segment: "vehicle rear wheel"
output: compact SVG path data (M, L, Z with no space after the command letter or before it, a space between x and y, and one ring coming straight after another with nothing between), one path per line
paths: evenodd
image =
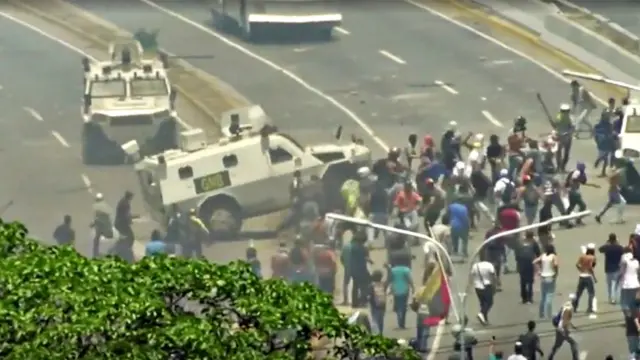
M232 199L224 197L208 199L201 207L200 215L201 219L205 222L210 231L214 239L232 239L237 238L241 230L243 221L239 206Z

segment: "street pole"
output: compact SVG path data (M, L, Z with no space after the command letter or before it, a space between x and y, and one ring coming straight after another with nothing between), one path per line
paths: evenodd
M327 213L325 217L335 220L353 223L365 227L369 227L380 230L394 233L402 235L415 237L425 241L425 243L433 244L439 249L446 259L452 274L452 278L456 278L454 264L446 248L439 242L435 239L422 233L414 232L385 225L377 224L370 221L335 213ZM449 294L449 298L453 300L454 299L451 286L449 286L449 278L445 274L444 278ZM457 309L454 303L453 310L457 322L461 322L461 320ZM442 272L445 268L439 255L440 254L435 254Z
M461 359L465 359L464 332L465 328L464 320L467 316L467 294L471 281L471 273L476 259L485 246L498 239L508 236L513 235L535 229L556 223L584 217L592 213L590 210L580 212L562 216L555 217L543 222L533 224L524 226L511 230L503 231L488 238L478 246L469 259L469 269L467 273L467 277L463 292L459 294L462 311L462 321L459 322L461 334L460 338L461 352Z

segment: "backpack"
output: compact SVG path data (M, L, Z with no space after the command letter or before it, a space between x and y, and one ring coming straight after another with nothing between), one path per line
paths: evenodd
M373 285L373 303L377 306L382 307L386 305L386 294L385 287L382 283L377 283Z
M561 321L564 310L565 309L560 309L556 315L552 318L552 325L555 327L559 326L560 321Z

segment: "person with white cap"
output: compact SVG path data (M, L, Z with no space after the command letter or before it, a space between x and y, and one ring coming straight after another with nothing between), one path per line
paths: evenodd
M553 360L556 353L565 342L569 343L571 350L573 360L578 360L579 358L578 345L576 340L572 336L571 331L576 329L576 328L572 321L574 311L573 302L575 298L575 294L570 294L568 301L565 302L557 314L553 317L552 324L555 328L555 339L548 358L549 360Z
M528 360L523 354L523 346L522 342L518 341L514 344L514 353L507 358L507 360Z
M575 298L573 302L574 311L577 311L580 299L584 291L586 290L588 294L588 300L587 311L591 319L595 317L594 311L595 293L595 284L597 280L595 276L594 269L596 262L595 252L596 247L594 243L589 243L584 248L576 263L576 267L578 271L578 278L577 289L575 294Z
M105 239L114 239L114 230L112 220L113 209L104 201L104 197L102 193L96 193L94 199L93 210L94 216L93 221L90 226L93 230L93 243L92 256L96 257L99 256L99 252L100 240Z
M499 173L499 177L495 184L493 189L494 195L497 199L498 207L511 203L514 197L516 191L516 187L514 182L510 179L508 169L502 169Z

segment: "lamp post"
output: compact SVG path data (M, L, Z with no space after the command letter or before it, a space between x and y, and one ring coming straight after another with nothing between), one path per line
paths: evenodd
M390 226L373 223L373 222L366 220L335 213L328 213L324 216L330 219L347 222L366 227L370 227L378 230L390 232L402 235L415 237L425 241L427 243L435 245L445 257L452 274L452 278L455 278L455 270L453 262L446 248L439 242L433 238L424 234L396 228ZM450 299L454 299L448 277L444 276L445 281L449 294ZM456 307L453 306L454 315L457 322L462 322ZM436 254L436 258L441 269L445 272L445 268L443 265L442 260L438 254Z
M459 323L462 332L465 330L465 324L463 324L463 319L465 319L467 314L467 294L471 281L471 272L476 259L485 246L498 239L508 236L513 235L535 229L556 223L584 217L592 213L588 210L582 212L574 213L567 215L555 217L543 222L537 223L498 233L488 238L477 247L469 259L469 269L467 273L467 278L462 293L459 293L462 313L462 319ZM461 355L461 359L465 359L464 333L460 335Z

